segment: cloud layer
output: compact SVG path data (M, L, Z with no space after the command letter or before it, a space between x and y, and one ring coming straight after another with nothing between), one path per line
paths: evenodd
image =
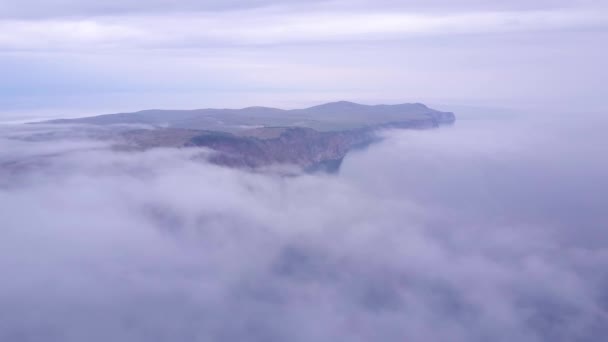
M453 128L419 132L387 132L387 141L349 156L338 176L310 175L289 178L220 168L201 161L196 150L157 150L140 153L117 152L78 136L67 140L49 140L47 128L3 129L0 144L0 216L2 220L0 242L0 339L15 341L311 341L349 340L552 341L593 340L606 334L608 243L603 230L608 224L602 204L606 203L608 166L600 156L605 122L564 122L463 123Z
M579 30L605 30L608 26L608 12L591 9L558 9L531 11L480 11L436 13L397 11L389 11L378 8L367 11L322 11L264 10L232 11L220 13L178 13L171 15L151 15L35 20L0 20L0 50L80 51L126 49L182 49L186 48L207 49L224 46L265 46L279 44L373 42L392 41L418 37L451 36L467 34L482 34L487 35L514 32L560 31Z
M102 3L92 0L27 0L18 4L8 0L1 0L0 5L0 18L27 18L32 19L62 17L95 16L102 16L132 14L176 13L193 12L224 12L248 9L257 9L261 8L303 10L312 9L335 10L367 10L371 9L446 12L480 10L518 10L522 11L542 9L587 8L602 6L602 1L594 0L578 0L574 1L560 0L527 1L521 0L507 2L494 0L490 1L472 0L451 1L439 0L416 0L412 1L378 0L374 1L364 0L316 0L303 2L292 0L210 0L204 1L182 0L153 0L144 2L129 0L120 1L114 0L109 0Z

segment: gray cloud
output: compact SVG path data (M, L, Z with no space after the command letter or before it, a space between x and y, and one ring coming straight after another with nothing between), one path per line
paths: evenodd
M220 1L222 0L200 1L183 0L179 1L161 0L153 0L144 2L128 0L124 1L107 1L103 2L88 0L61 0L50 1L28 0L27 4L17 4L13 2L2 0L0 4L0 9L4 18L31 18L35 19L44 18L79 16L102 16L141 13L146 14L164 12L219 11L257 8L277 4L277 0L256 0L250 1L236 0ZM288 4L297 4L297 1L287 1Z
M488 1L476 0L452 1L438 0L424 1L420 0L410 1L381 0L375 1L363 0L345 1L317 0L304 2L291 0L218 0L204 1L182 0L177 1L165 0L153 0L144 2L131 0L121 1L114 0L101 2L92 0L28 0L17 3L9 0L1 0L0 5L0 18L23 18L32 19L66 17L80 17L103 16L130 14L142 14L192 12L210 12L244 10L260 8L276 8L297 11L313 8L327 10L365 10L369 9L380 10L437 11L469 11L473 10L492 11L517 10L534 10L568 8L591 8L604 5L602 1L594 0L588 0L568 1L564 0L528 1Z
M479 104L491 106L534 107L535 111L586 111L606 108L603 87L608 76L608 68L603 67L608 57L608 51L602 42L608 39L607 32L566 32L558 30L550 32L517 32L486 34L418 36L396 41L356 41L336 43L307 43L248 46L204 45L198 49L194 43L174 49L128 48L115 50L14 52L0 55L0 67L3 77L0 83L0 121L12 119L22 114L11 115L6 111L19 110L35 118L37 111L44 110L54 116L68 115L77 116L156 108L242 107L252 105L262 105L294 108L343 99L367 103L398 103L407 102Z
M346 12L262 10L216 14L208 13L181 13L170 15L145 15L75 19L29 20L0 20L0 49L8 51L28 50L47 51L112 51L126 49L144 49L207 48L217 46L267 46L277 44L292 44L334 42L339 43L358 41L385 41L410 39L416 37L452 36L466 34L492 34L520 32L591 30L602 31L606 29L607 12L595 9L520 11L480 11L435 13L392 11L380 7L364 12L350 11Z
M606 203L608 166L600 156L606 122L552 120L491 123L463 121L453 128L419 132L388 132L386 142L349 156L338 176L311 175L289 178L224 169L192 159L197 150L157 150L140 153L115 152L80 135L71 139L48 140L48 128L2 129L0 156L0 275L0 339L15 341L310 341L351 340L550 341L595 340L606 333L608 243L602 230L608 223L601 204Z
M602 91L608 69L604 67L608 51L603 43L607 36L608 9L602 2L590 1L373 1L231 1L227 2L155 1L148 2L33 1L17 2L0 0L0 107L2 120L19 120L19 116L36 117L42 110L54 116L136 110L153 107L191 108L213 106L269 105L295 107L325 101L344 99L363 102L402 102L469 103L545 109L605 108ZM236 93L241 102L233 103Z

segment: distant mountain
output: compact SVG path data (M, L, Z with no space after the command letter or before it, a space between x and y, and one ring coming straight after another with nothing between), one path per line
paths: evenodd
M321 131L332 131L366 127L394 122L413 121L430 121L429 124L436 125L454 121L454 114L433 110L422 104L374 105L365 105L343 101L339 101L303 109L287 110L265 107L250 107L239 109L152 110L146 110L137 112L110 114L73 119L64 119L48 121L46 123L80 123L100 125L117 124L145 124L162 127L235 132L250 128L263 127L306 127Z
M437 111L419 103L391 105L366 105L343 101L339 101L303 109L287 110L264 107L251 107L240 109L155 110L145 110L140 112L111 114L82 118L45 121L52 124L78 124L101 125L140 124L153 126L157 129L143 129L121 130L119 134L126 147L142 149L157 147L206 147L218 152L211 158L214 163L236 167L258 168L274 164L293 164L309 170L336 169L345 155L353 148L370 144L378 139L375 132L380 129L394 128L401 129L415 129L432 128L455 122L454 113Z

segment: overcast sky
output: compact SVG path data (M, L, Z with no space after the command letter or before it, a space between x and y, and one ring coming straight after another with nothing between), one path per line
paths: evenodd
M323 1L233 0L229 1L157 0L146 1L0 0L0 113L5 119L39 115L78 115L120 110L157 108L237 107L251 105L295 107L342 99L370 103L423 102L431 104L459 104L498 107L601 110L607 107L604 103L605 84L608 79L608 6L605 1L439 1L395 1L387 0Z

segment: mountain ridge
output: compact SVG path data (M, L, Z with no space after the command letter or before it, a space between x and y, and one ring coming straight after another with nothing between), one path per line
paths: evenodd
M217 164L233 167L256 169L274 164L287 164L296 165L306 170L320 170L329 165L332 171L336 171L344 157L353 148L369 145L379 139L376 131L386 129L427 129L455 123L454 113L438 111L420 103L408 103L392 105L367 105L344 101L336 101L301 109L284 109L256 106L234 109L158 110L154 109L128 113L107 114L84 118L52 120L44 122L50 124L75 123L97 125L141 124L151 126L155 129L136 129L121 131L119 138L132 148L143 149L162 147L204 147L215 151L210 160Z
M234 132L250 126L293 126L308 127L321 131L330 131L368 126L392 121L426 119L432 119L445 123L456 118L451 113L437 111L419 103L407 103L391 105L367 105L344 101L336 101L300 109L283 109L271 107L253 106L238 109L220 108L209 108L180 110L166 109L150 109L133 112L124 112L69 119L59 119L46 121L42 123L79 123L100 125L117 124L148 124L154 126L193 129L207 129Z

